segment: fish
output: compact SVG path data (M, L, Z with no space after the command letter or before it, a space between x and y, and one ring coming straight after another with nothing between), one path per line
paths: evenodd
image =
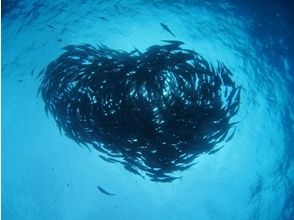
M36 78L38 78L44 73L45 69L42 69L39 74L38 74Z
M223 146L220 147L216 149L214 149L208 152L209 155L213 154L217 152L223 148Z
M117 160L111 158L107 158L101 155L99 155L100 158L110 163L115 163L119 161L115 161Z
M224 84L225 85L233 87L235 86L235 84L231 78L230 78L229 74L223 74L222 77Z
M141 57L143 54L140 50L135 47L134 46L134 51L137 52Z
M166 42L166 43L180 45L184 44L184 42L176 40L161 40L162 42Z
M168 177L160 178L152 178L151 181L155 182L168 183L173 181L177 179L181 179L183 177L178 177L166 176Z
M229 142L233 137L235 133L236 129L235 127L232 133L231 133L229 137L227 137L226 142Z
M102 19L100 20L109 21L104 17L100 16L99 18Z
M101 192L106 195L113 196L117 195L116 194L110 193L103 189L102 187L98 186L97 185L97 189Z
M54 30L56 30L56 28L54 26L50 25L47 26Z
M174 33L170 30L166 24L162 23L160 23L160 24L165 31L166 31L175 37L176 37Z
M138 175L142 177L144 179L145 179L143 175L138 172L135 168L127 164L124 165L124 166L127 171L128 169L128 171Z
M168 51L180 49L180 45L184 44L183 42L174 40L163 40L161 41L165 42L169 44L162 46L162 48L168 50Z

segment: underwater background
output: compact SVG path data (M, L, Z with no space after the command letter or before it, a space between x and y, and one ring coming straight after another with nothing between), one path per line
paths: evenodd
M294 58L294 9L292 1L187 1L140 0L120 1L78 1L4 0L2 4L2 219L135 219L167 219L171 220L194 219L294 219L294 100L293 66ZM100 158L97 150L81 147L64 135L61 135L52 117L45 114L43 100L36 94L41 81L37 77L40 71L63 52L62 47L72 44L88 43L94 45L102 43L112 48L130 51L135 47L142 51L153 44L161 44L162 40L179 40L185 42L183 48L194 49L213 64L220 60L232 71L235 82L242 87L240 109L234 119L239 122L234 137L220 150L213 154L202 154L195 160L197 164L182 173L182 178L169 183L157 183L128 172L121 165L107 163ZM176 37L162 29L160 23L166 24L172 31ZM98 186L116 195L107 195L98 190Z

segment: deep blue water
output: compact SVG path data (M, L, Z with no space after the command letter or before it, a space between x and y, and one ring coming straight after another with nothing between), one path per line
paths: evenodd
M286 1L147 1L140 0L120 1L43 1L31 0L11 1L5 0L2 6L2 219L164 219L175 220L186 219L294 219L294 124L294 85L293 81L294 43L294 16L293 3ZM100 43L116 49L131 50L135 47L142 50L165 39L175 40L174 37L162 29L160 22L167 24L180 41L184 41L186 48L194 49L214 64L218 59L226 64L234 74L234 79L242 88L240 108L236 120L240 121L233 139L215 154L205 154L196 159L197 164L182 174L183 178L170 183L155 183L130 173L118 165L107 163L99 158L97 151L79 147L76 143L60 133L52 117L46 117L43 100L36 94L41 81L35 77L45 66L63 52L62 47L71 44L89 43L94 45ZM98 185L117 195L109 197L96 189Z

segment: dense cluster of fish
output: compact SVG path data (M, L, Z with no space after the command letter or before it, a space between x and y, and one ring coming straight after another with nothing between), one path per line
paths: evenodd
M182 171L192 166L194 158L205 152L214 152L216 144L226 141L233 136L228 134L234 124L229 121L238 111L240 100L240 87L236 86L231 77L232 73L225 65L219 62L216 69L194 50L182 49L180 41L165 41L164 45L153 45L143 52L136 49L130 52L111 49L101 44L96 48L88 44L67 46L64 53L54 61L50 63L42 74L42 79L40 91L45 102L45 110L52 114L60 130L64 131L67 136L80 144L93 147L104 154L99 156L109 163L121 163L127 170L143 177L148 176L154 181L169 182L179 177L174 177L175 171Z

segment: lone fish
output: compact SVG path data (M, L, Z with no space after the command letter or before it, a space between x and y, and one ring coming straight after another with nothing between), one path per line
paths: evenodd
M174 33L170 30L166 24L162 23L160 23L160 24L164 30L165 30L175 37L176 37Z
M101 187L99 186L97 186L98 190L105 194L110 196L114 196L116 194L110 193L108 192Z

